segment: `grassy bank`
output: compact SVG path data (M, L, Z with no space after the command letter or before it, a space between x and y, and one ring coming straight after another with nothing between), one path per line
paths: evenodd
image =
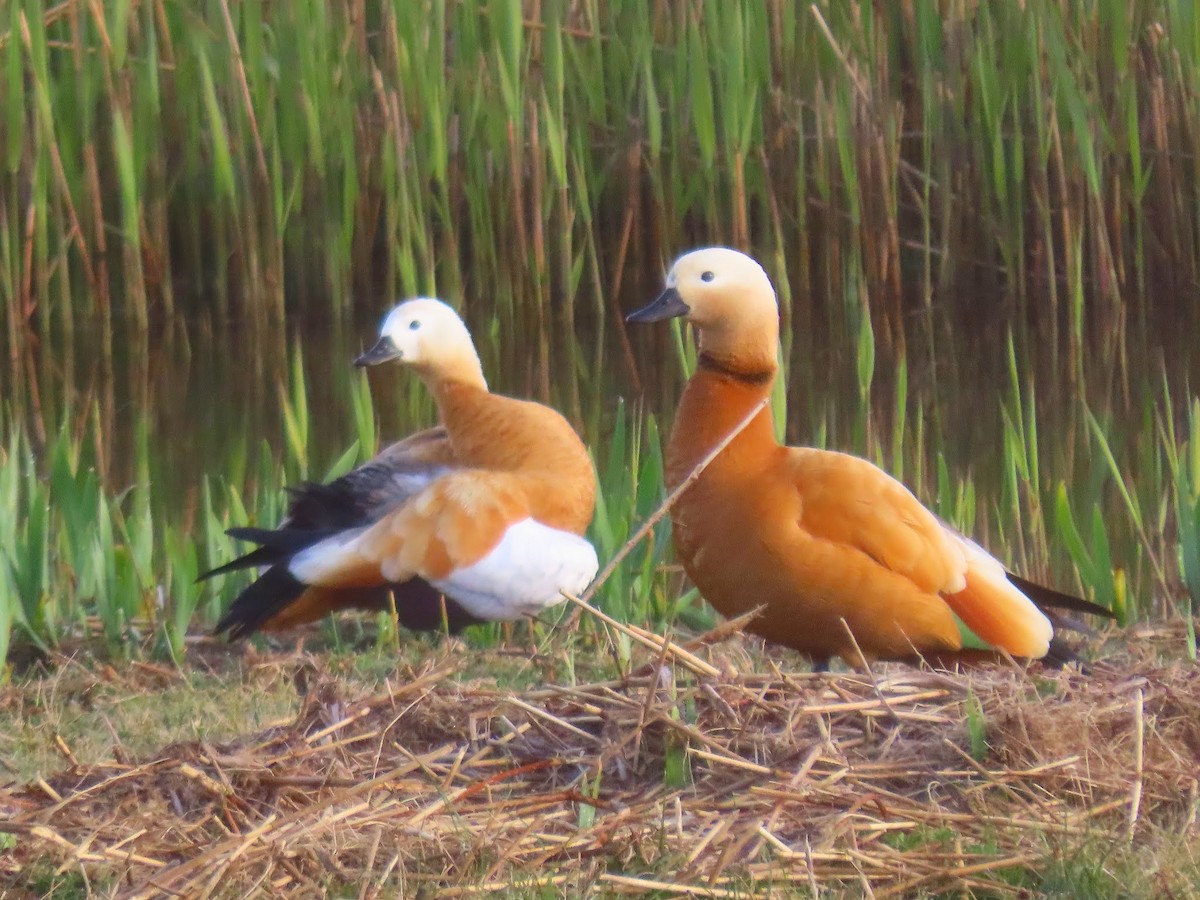
M822 896L1157 898L1194 896L1200 884L1194 833L1199 809L1192 752L1200 713L1200 670L1179 660L1179 629L1145 629L1089 675L992 667L955 678L884 664L867 674L813 675L786 652L764 654L743 636L705 646L637 648L629 665L619 663L618 629L587 634L551 631L535 650L517 643L486 649L450 641L391 654L247 653L198 642L192 666L105 666L86 659L63 664L52 678L17 685L0 699L20 724L0 734L0 754L24 784L0 795L0 883L22 896L79 896L262 893L540 897ZM573 668L561 650L566 642L587 652Z

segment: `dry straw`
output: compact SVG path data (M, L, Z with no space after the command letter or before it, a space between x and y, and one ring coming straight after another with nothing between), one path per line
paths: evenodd
M654 889L670 894L718 897L771 888L802 891L835 883L889 897L926 889L1014 892L1013 873L1093 839L1195 831L1200 749L1200 670L1139 661L1137 677L1104 665L1086 679L1072 672L1032 675L1013 666L953 675L883 665L870 677L754 669L742 644L695 642L688 650L660 640L627 679L511 692L480 684L455 684L446 658L403 673L402 686L373 696L343 697L334 681L317 678L294 721L221 746L181 743L142 761L76 765L45 781L0 792L0 830L16 836L13 864L48 856L127 897L321 889L333 883L363 883L362 895L423 885L459 896L513 886L595 886L613 894ZM978 699L987 727L988 753L973 759L965 722L968 693ZM675 763L686 775L675 784L665 775Z

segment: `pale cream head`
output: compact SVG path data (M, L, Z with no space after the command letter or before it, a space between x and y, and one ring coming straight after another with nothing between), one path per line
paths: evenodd
M718 247L696 250L683 255L676 260L666 277L666 290L649 306L628 316L630 322L652 322L680 315L699 329L701 352L730 369L752 373L775 370L778 340L779 314L777 298L769 278L760 264L745 254L731 249Z
M678 258L667 274L666 287L675 290L688 308L685 318L702 329L717 328L742 320L767 316L778 319L777 299L769 278L760 264L747 255L732 249L718 247L692 251Z
M378 342L355 361L358 366L373 365L395 359L412 368L425 379L435 381L457 381L486 387L481 365L470 334L462 320L451 307L439 300L431 298L418 298L401 303L384 318Z

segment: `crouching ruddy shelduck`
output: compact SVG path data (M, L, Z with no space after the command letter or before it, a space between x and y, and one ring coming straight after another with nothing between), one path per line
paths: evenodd
M490 393L474 346L464 323L449 306L435 299L415 299L399 305L386 317L377 343L354 362L363 367L396 360L412 369L433 392L442 424L395 444L363 466L328 484L307 484L294 491L288 518L276 529L236 528L229 535L260 544L256 550L208 574L253 566L268 566L236 599L216 628L238 638L261 628L274 629L305 623L344 608L387 609L393 601L400 622L414 628L438 628L445 618L452 629L478 621L519 619L562 601L562 591L580 593L598 570L595 550L583 536L595 508L595 480L589 456L578 435L559 413L543 405Z
M855 665L862 658L954 661L964 652L960 621L991 648L1019 657L1041 658L1051 651L1053 625L1037 604L1110 615L1106 609L1015 577L981 547L939 521L901 483L870 462L844 453L778 445L768 404L682 494L672 511L675 549L687 573L702 594L722 615L735 616L762 607L747 628L762 636L808 654L821 669L836 655ZM667 452L667 482L673 490L769 394L777 374L779 315L775 292L763 268L751 258L728 248L696 250L677 259L666 278L666 290L649 306L628 316L630 322L653 322L683 315L699 332L699 361L679 404Z

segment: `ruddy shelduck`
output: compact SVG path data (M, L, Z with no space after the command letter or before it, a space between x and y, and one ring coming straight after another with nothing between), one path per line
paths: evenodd
M1110 616L1106 609L1015 577L981 547L938 520L904 485L867 460L838 452L778 445L769 404L765 406L681 495L672 510L675 549L690 579L717 610L728 617L762 609L747 627L765 638L808 654L820 669L835 655L856 666L864 659L916 659L955 661L964 650L960 621L992 649L1018 657L1041 658L1049 652L1054 628L1037 603ZM709 248L684 254L670 268L664 292L649 306L628 316L630 322L654 322L681 315L699 331L698 364L681 397L667 451L667 480L672 490L684 482L699 463L767 397L777 376L779 313L775 292L765 270L752 258L728 248Z
M420 298L400 304L385 319L377 343L354 362L363 367L398 360L423 379L436 400L441 424L395 444L361 467L327 484L306 484L295 491L287 519L276 529L231 528L230 536L259 543L258 549L208 574L265 564L266 570L238 596L216 629L237 638L262 628L277 629L308 622L345 608L388 609L393 601L400 621L411 628L430 629L445 621L452 629L478 621L512 620L534 614L563 600L562 591L580 593L595 575L598 557L583 535L595 509L595 478L590 458L578 435L560 414L544 405L490 393L468 329L451 307L435 299Z

